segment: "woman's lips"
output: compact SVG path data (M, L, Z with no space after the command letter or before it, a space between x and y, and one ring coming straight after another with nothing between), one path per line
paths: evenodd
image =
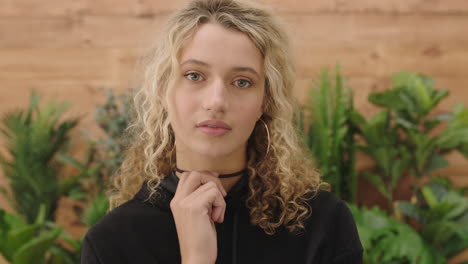
M197 128L199 129L203 132L211 136L221 136L225 134L230 131L229 129L217 127L201 126Z
M226 123L220 120L205 120L205 121L198 123L197 126L202 132L206 133L211 136L221 136L225 134L231 130L231 127Z

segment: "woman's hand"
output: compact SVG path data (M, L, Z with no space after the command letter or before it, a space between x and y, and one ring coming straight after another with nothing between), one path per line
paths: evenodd
M223 197L227 194L220 181L216 173L210 172L191 171L182 173L176 191L175 195L170 204L171 210L173 214L176 226L182 258L182 263L192 264L193 263L215 263L217 256L217 236L214 221L220 223L224 221L224 215L226 208L226 204Z

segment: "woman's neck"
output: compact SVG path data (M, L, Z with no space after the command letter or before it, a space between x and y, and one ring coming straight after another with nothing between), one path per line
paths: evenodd
M208 171L215 172L219 174L228 174L238 172L246 168L246 160L245 155L239 154L241 153L222 157L209 157L177 151L176 154L177 164L177 168L186 171ZM228 192L242 176L242 175L232 177L224 178L220 178L222 185ZM178 177L182 173L176 173Z

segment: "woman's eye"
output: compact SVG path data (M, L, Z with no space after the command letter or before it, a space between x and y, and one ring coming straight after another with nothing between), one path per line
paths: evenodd
M236 80L235 82L238 87L242 88L246 88L251 86L252 85L250 81L243 79L238 79L240 80Z
M203 79L203 78L200 74L193 72L191 72L184 75L184 76L190 80L195 81L199 81Z

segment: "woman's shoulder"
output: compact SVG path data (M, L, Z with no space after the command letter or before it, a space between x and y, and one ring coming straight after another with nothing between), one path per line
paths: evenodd
M83 259L89 259L88 263L124 263L116 256L135 257L144 258L148 252L144 251L144 243L161 244L163 239L167 241L176 238L175 228L169 224L171 220L172 216L168 213L160 208L144 202L136 198L133 198L110 211L87 231L84 237L81 254ZM115 254L116 250L122 251L119 254ZM135 263L145 263L140 261L135 260ZM102 259L99 262L95 259Z
M311 216L308 223L309 225L309 232L315 236L320 235L327 238L328 241L333 241L333 245L335 245L334 252L335 259L343 259L343 262L336 262L339 263L345 263L346 258L351 257L359 258L362 254L363 249L359 237L358 231L351 211L346 203L334 194L325 190L320 190L308 201L311 209Z
M338 228L343 229L348 229L355 230L355 224L352 213L346 203L334 194L326 190L318 190L313 197L307 200L308 203L311 210L311 215L309 219L309 222L314 225L320 225L322 228L326 226L329 231L337 230Z
M111 210L92 226L91 226L86 235L88 237L98 237L105 234L112 234L116 231L120 230L123 226L127 225L129 221L137 215L142 213L141 206L133 199L126 202Z
M146 221L161 221L168 217L167 212L159 208L148 203L143 202L136 198L134 198L116 207L110 211L88 230L86 236L89 239L93 239L105 236L110 237L125 234L126 231L133 232L144 226Z
M329 191L322 189L318 189L311 198L307 199L307 201L310 206L312 210L328 211L341 210L343 206L347 207L346 206L345 202L338 197L333 193Z
M143 183L139 191L135 194L133 198L116 207L110 211L94 225L90 228L88 232L90 236L94 236L95 234L110 233L117 231L127 230L130 228L142 226L144 224L149 220L154 221L164 220L171 217L169 205L169 198L166 193L161 193L159 198L156 202L148 200L149 191L145 183Z

